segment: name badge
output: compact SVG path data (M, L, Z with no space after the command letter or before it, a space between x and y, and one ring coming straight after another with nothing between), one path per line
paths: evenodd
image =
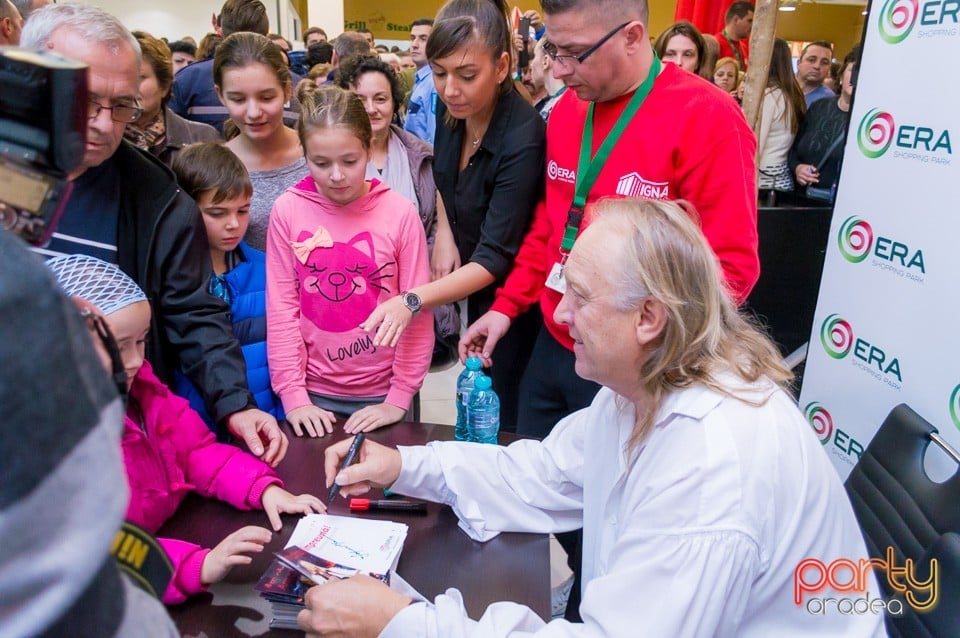
M553 266L546 280L545 286L561 294L565 294L566 290L566 283L564 273L565 265L557 261Z

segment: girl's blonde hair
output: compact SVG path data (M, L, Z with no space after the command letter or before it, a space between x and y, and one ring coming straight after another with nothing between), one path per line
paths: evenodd
M312 80L306 79L299 82L297 95L301 106L301 113L297 126L297 131L302 148L306 149L306 135L315 130L339 127L346 128L359 139L365 148L370 148L372 133L369 117L360 99L353 93L335 86L319 86Z

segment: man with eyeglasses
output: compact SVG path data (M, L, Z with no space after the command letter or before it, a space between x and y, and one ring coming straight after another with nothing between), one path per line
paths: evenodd
M568 87L548 120L546 196L541 203L509 277L497 295L491 311L471 326L461 339L461 354L479 355L486 361L513 319L539 300L546 323L521 385L519 433L544 437L559 418L589 403L598 388L578 381L573 373L573 339L551 318L563 291L563 264L582 223L582 207L605 196L620 196L689 201L696 209L703 233L717 255L733 298L744 301L758 278L755 171L755 138L737 104L693 75L680 73L673 65L660 65L649 42L645 0L542 0L547 30L542 48L553 61L551 73Z
M267 462L277 464L285 453L287 441L273 417L259 410L247 387L244 359L232 333L228 307L205 289L212 272L203 222L195 203L179 189L170 170L159 161L122 140L125 126L139 117L140 49L136 39L115 17L93 6L77 4L53 4L35 12L23 30L22 45L26 48L50 50L88 65L89 101L85 152L80 167L68 176L73 188L51 243L37 252L51 256L82 253L119 265L145 290L155 310L146 353L159 377L170 383L175 369L183 370L202 392L211 415Z
M548 119L545 195L516 259L514 268L497 295L490 311L469 327L460 340L460 356L479 356L489 366L490 355L515 318L539 301L545 320L519 387L518 434L544 438L561 418L590 404L600 386L575 374L575 342L566 327L556 322L553 315L566 287L563 273L567 257L583 224L583 207L603 197L635 197L689 201L696 209L703 232L720 262L729 290L738 303L744 301L759 276L755 174L756 140L736 102L698 77L657 59L649 40L646 0L541 0L546 28L544 51L553 60L552 73L568 87ZM571 568L579 567L578 547L571 537L559 537L570 555ZM574 582L566 617L575 620L580 591Z

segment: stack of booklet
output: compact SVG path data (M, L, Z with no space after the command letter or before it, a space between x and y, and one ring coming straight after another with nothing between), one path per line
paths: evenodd
M303 596L312 585L363 573L389 584L391 572L395 569L408 531L408 525L387 521L315 514L302 517L284 550L278 554L256 586L261 595L271 603L273 617L269 625L273 628L296 628L296 618L303 605Z

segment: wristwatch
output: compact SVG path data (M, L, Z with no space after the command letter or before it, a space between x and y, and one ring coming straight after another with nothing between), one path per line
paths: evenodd
M413 292L408 291L401 294L401 299L406 308L411 311L414 316L421 310L422 302L420 296Z

